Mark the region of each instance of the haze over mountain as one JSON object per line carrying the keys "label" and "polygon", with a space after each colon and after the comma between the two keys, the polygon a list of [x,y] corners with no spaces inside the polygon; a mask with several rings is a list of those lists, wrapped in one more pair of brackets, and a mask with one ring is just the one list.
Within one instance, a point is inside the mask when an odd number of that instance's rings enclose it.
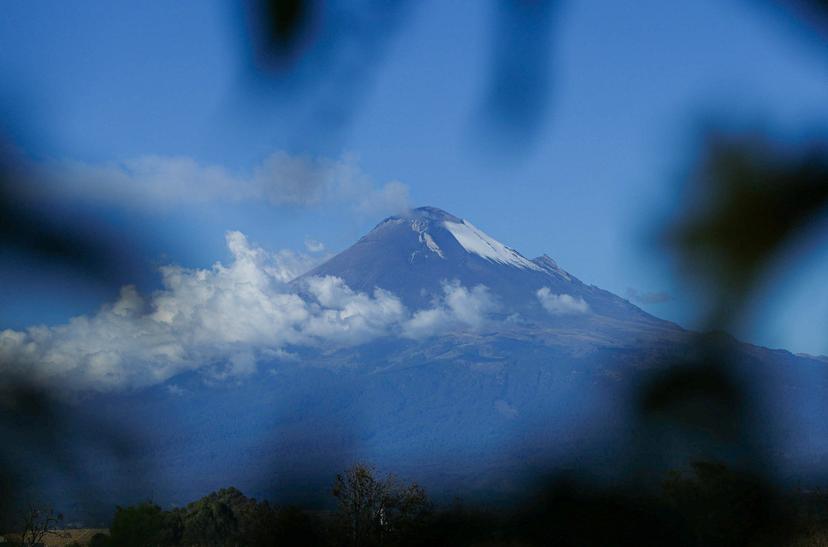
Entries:
{"label": "haze over mountain", "polygon": [[[354,461],[366,461],[425,484],[437,497],[481,493],[505,497],[521,492],[521,474],[549,466],[569,466],[607,473],[646,454],[657,460],[660,447],[634,442],[635,388],[667,365],[693,357],[696,335],[650,315],[620,297],[580,281],[545,255],[531,260],[494,239],[468,221],[430,206],[385,219],[355,244],[272,293],[277,275],[263,265],[262,251],[250,247],[240,234],[227,237],[236,262],[208,270],[167,272],[168,287],[148,303],[128,294],[97,317],[82,320],[83,330],[110,329],[112,322],[154,333],[140,344],[160,344],[150,353],[131,353],[131,359],[153,359],[122,365],[137,368],[148,365],[157,379],[128,389],[86,393],[75,407],[79,415],[99,417],[140,438],[139,447],[126,461],[107,462],[97,454],[83,454],[98,466],[105,489],[125,484],[112,479],[121,469],[134,479],[127,490],[137,499],[149,495],[161,503],[182,502],[231,484],[253,494],[309,503],[325,498],[332,475]],[[814,409],[812,398],[782,405],[769,388],[824,394],[823,361],[742,344],[722,336],[722,350],[731,356],[735,369],[749,373],[751,394],[763,393],[763,404],[755,409],[763,424],[788,436],[786,457],[804,472],[828,451],[815,434],[826,426],[804,418]],[[34,345],[50,338],[41,331],[25,334],[5,331],[6,349],[14,343]],[[182,295],[198,294],[204,305],[182,304]],[[770,434],[747,444],[759,450],[773,440]],[[686,447],[689,456],[707,447],[701,436],[698,445]],[[115,502],[126,503],[124,490],[110,492]],[[187,351],[190,361],[164,361]],[[213,360],[204,367],[193,364],[198,356]],[[178,340],[191,331],[198,344]],[[285,320],[285,307],[291,307],[296,320]],[[74,337],[70,328],[50,336]],[[100,371],[107,362],[90,360]]]}

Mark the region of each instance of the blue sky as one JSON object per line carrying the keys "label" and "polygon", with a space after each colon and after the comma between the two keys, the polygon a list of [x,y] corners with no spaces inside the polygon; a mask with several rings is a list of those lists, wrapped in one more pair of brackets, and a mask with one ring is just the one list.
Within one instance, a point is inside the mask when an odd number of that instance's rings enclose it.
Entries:
{"label": "blue sky", "polygon": [[[489,75],[493,10],[484,2],[429,2],[413,4],[359,79],[331,80],[321,102],[346,118],[342,124],[314,124],[315,99],[252,84],[239,29],[240,13],[228,2],[69,3],[9,1],[0,20],[1,116],[16,145],[37,166],[104,166],[150,156],[191,161],[200,168],[222,169],[236,178],[249,178],[273,152],[346,164],[358,171],[359,188],[378,195],[391,180],[406,185],[412,205],[436,205],[466,219],[531,258],[546,252],[580,279],[623,295],[631,288],[641,292],[669,292],[671,301],[642,306],[653,314],[694,326],[694,295],[683,288],[668,257],[650,243],[654,230],[677,209],[682,170],[690,159],[701,120],[715,118],[733,126],[765,127],[784,139],[824,127],[828,116],[828,69],[818,50],[785,21],[747,1],[727,0],[610,2],[594,0],[565,3],[555,24],[549,65],[550,89],[541,132],[524,155],[505,160],[490,151],[497,140],[480,145],[478,115]],[[301,249],[306,238],[323,242],[330,251],[340,251],[378,222],[388,206],[364,204],[350,191],[309,204],[242,200],[167,201],[161,206],[112,201],[90,204],[113,224],[146,236],[140,251],[148,268],[131,281],[150,289],[156,281],[154,266],[168,262],[201,268],[229,257],[223,234],[236,229],[266,249]],[[755,322],[738,335],[769,346],[827,354],[828,292],[818,275],[828,264],[828,253],[818,247],[803,267],[782,271],[785,289],[767,292]],[[81,282],[7,263],[0,326],[22,327],[35,322],[55,323],[92,310],[115,297]]]}

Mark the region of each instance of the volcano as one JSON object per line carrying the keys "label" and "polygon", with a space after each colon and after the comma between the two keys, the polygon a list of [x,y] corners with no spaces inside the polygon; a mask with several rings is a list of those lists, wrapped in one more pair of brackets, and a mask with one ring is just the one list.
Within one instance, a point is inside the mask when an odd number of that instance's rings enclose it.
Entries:
{"label": "volcano", "polygon": [[[653,425],[640,420],[641,403],[639,389],[670,367],[694,357],[699,335],[649,314],[619,296],[583,282],[545,255],[532,260],[493,238],[472,223],[437,208],[425,207],[387,218],[349,248],[290,282],[291,290],[304,299],[320,298],[312,289],[319,279],[335,279],[354,294],[383,294],[398,313],[427,314],[445,308],[454,289],[486,298],[485,321],[452,323],[426,336],[384,335],[351,346],[333,343],[291,347],[283,354],[275,353],[251,376],[235,382],[220,382],[192,370],[161,384],[132,391],[88,396],[79,405],[82,411],[104,417],[142,440],[125,465],[129,476],[142,478],[110,494],[96,493],[104,508],[150,497],[160,503],[184,503],[231,484],[250,494],[289,503],[324,504],[334,475],[355,462],[366,462],[424,485],[435,498],[483,496],[487,500],[513,497],[525,491],[525,479],[544,469],[572,468],[601,475],[627,468],[646,454],[658,462],[663,447],[676,447],[677,439],[640,433]],[[773,445],[778,431],[785,431],[787,452],[781,456],[805,471],[828,453],[826,425],[812,420],[814,399],[788,397],[785,393],[826,393],[828,382],[822,360],[740,343],[725,335],[715,335],[736,372],[749,379],[748,390],[759,400],[754,418],[771,432],[743,444],[761,451]],[[692,395],[724,392],[717,384],[676,384]],[[706,425],[683,448],[686,458],[703,451]],[[100,477],[112,476],[116,467],[100,465]],[[360,310],[330,311],[337,319]],[[124,482],[108,478],[104,483],[123,487]]]}
{"label": "volcano", "polygon": [[[376,287],[387,290],[401,298],[408,307],[414,309],[426,307],[444,294],[442,288],[448,280],[470,287],[482,285],[498,297],[504,315],[518,314],[536,321],[549,322],[554,314],[543,308],[543,299],[538,299],[538,291],[572,303],[582,303],[581,309],[595,315],[622,321],[637,322],[666,326],[663,321],[657,319],[616,295],[584,283],[558,266],[547,254],[531,260],[485,233],[470,222],[434,207],[420,207],[403,215],[388,217],[352,246],[302,276],[297,282],[315,276],[334,276],[343,280],[352,289],[369,293]],[[578,311],[577,305],[572,305],[572,316]]]}

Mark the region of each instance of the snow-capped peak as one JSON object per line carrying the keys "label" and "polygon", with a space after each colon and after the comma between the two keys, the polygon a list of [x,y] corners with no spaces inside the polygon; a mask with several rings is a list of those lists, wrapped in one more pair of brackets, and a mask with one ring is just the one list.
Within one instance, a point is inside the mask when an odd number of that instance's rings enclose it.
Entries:
{"label": "snow-capped peak", "polygon": [[447,220],[442,224],[466,251],[490,261],[520,268],[542,271],[539,266],[480,230],[466,220],[455,222]]}

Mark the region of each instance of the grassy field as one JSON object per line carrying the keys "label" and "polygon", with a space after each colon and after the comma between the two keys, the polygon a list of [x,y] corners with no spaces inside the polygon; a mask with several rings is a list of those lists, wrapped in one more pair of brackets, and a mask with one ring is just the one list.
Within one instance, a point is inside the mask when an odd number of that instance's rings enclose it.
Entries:
{"label": "grassy field", "polygon": [[[49,534],[45,536],[43,543],[45,547],[63,547],[75,543],[82,545],[87,545],[90,539],[97,533],[108,533],[108,529],[102,529],[88,528],[86,529],[76,529],[62,530],[56,534]],[[3,536],[9,541],[15,541],[15,534],[7,534]]]}

